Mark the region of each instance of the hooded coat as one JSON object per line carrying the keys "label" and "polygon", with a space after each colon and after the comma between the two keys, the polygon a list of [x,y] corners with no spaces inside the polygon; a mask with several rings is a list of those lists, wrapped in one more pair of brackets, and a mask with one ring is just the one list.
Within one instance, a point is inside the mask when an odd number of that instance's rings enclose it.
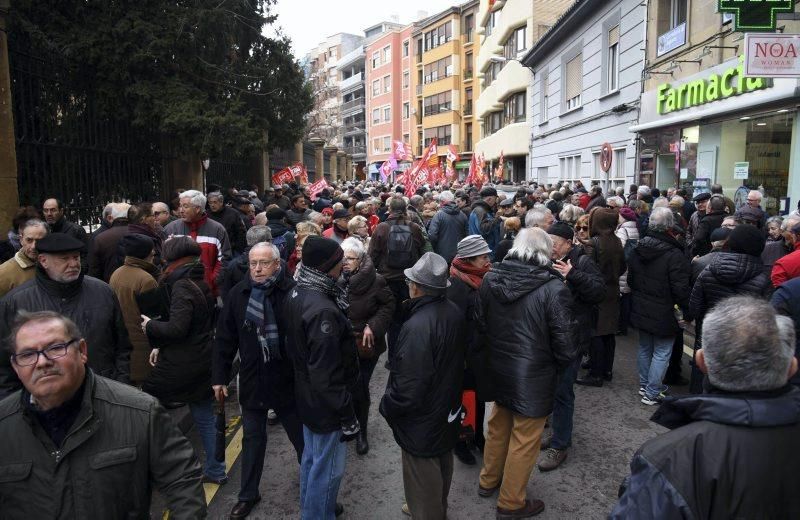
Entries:
{"label": "hooded coat", "polygon": [[757,297],[767,298],[772,290],[771,281],[765,272],[761,258],[743,253],[725,252],[719,252],[699,275],[691,291],[690,304],[690,313],[698,320],[702,320],[705,314],[715,305],[723,299],[737,295],[751,295]]}
{"label": "hooded coat", "polygon": [[478,293],[477,315],[478,329],[488,350],[488,373],[493,382],[491,400],[519,415],[532,418],[545,417],[552,412],[557,373],[577,357],[578,351],[572,294],[559,274],[550,267],[542,267],[507,257],[502,263],[496,263],[485,276]]}
{"label": "hooded coat", "polygon": [[431,220],[428,229],[428,236],[434,251],[445,259],[448,263],[451,263],[456,254],[458,243],[466,236],[468,219],[463,212],[458,209],[454,203],[447,203],[441,207]]}

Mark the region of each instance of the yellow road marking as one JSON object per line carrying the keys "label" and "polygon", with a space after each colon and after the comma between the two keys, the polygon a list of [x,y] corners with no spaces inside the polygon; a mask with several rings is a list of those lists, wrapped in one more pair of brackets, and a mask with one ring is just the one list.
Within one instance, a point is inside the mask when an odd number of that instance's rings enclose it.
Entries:
{"label": "yellow road marking", "polygon": [[[225,449],[226,472],[230,471],[233,465],[238,458],[242,449],[243,429],[240,425]],[[211,483],[204,483],[204,490],[207,504],[210,504],[219,489],[219,485]],[[239,420],[230,421],[233,423],[239,424],[242,419],[238,418]]]}

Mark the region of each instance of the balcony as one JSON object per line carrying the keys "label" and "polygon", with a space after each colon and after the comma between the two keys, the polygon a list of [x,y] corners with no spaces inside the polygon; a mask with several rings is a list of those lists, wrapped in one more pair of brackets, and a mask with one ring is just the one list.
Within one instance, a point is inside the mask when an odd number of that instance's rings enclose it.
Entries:
{"label": "balcony", "polygon": [[366,145],[356,145],[354,146],[344,146],[344,152],[353,156],[362,155],[366,154]]}
{"label": "balcony", "polygon": [[472,69],[468,69],[463,71],[463,80],[465,81],[472,80],[474,71]]}
{"label": "balcony", "polygon": [[350,101],[346,102],[341,105],[341,109],[342,113],[353,111],[357,109],[363,110],[365,106],[365,98],[357,98]]}
{"label": "balcony", "polygon": [[343,135],[348,136],[362,134],[366,132],[366,127],[363,121],[362,122],[354,124],[347,125],[343,127]]}
{"label": "balcony", "polygon": [[464,105],[463,111],[463,115],[468,116],[466,115],[471,115],[473,111],[473,104],[472,100],[467,100]]}
{"label": "balcony", "polygon": [[363,85],[364,79],[364,74],[365,73],[361,72],[339,82],[339,90],[345,91],[354,87],[358,86]]}

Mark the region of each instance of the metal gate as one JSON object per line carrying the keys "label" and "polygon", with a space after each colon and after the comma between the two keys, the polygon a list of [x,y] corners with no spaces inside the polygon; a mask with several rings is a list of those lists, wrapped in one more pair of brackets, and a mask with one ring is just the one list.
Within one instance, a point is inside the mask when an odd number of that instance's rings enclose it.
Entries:
{"label": "metal gate", "polygon": [[[13,46],[13,32],[9,37],[9,54],[20,204],[40,207],[45,198],[54,197],[64,201],[71,219],[89,227],[97,226],[105,203],[117,201],[135,202],[162,200],[165,194],[164,159],[160,149],[160,139],[157,134],[133,128],[129,122],[97,115],[90,89],[76,88],[65,61],[50,50],[45,58]],[[81,85],[91,85],[90,79],[82,78]]]}
{"label": "metal gate", "polygon": [[224,155],[219,157],[210,159],[208,163],[208,167],[205,171],[205,183],[207,188],[210,184],[215,184],[220,186],[224,189],[234,188],[250,190],[253,185],[259,186],[259,171],[256,159],[252,158],[238,158],[234,156]]}

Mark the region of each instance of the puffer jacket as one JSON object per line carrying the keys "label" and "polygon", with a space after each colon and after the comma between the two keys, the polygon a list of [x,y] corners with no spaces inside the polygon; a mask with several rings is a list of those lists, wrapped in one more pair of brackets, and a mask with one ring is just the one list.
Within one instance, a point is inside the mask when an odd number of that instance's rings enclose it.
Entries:
{"label": "puffer jacket", "polygon": [[518,414],[533,418],[544,417],[551,414],[558,372],[578,356],[577,325],[574,316],[573,300],[569,289],[559,274],[550,267],[542,267],[507,258],[501,263],[494,264],[490,272],[486,274],[480,289],[476,309],[479,332],[488,348],[488,371],[493,381],[492,400]]}
{"label": "puffer jacket", "polygon": [[702,216],[699,221],[696,231],[693,237],[692,250],[691,257],[702,256],[708,253],[712,247],[710,239],[712,232],[720,227],[726,215],[724,212],[709,212]]}
{"label": "puffer jacket", "polygon": [[[771,298],[771,303],[776,310],[783,315],[790,317],[794,323],[796,335],[795,356],[800,363],[800,278],[795,278],[784,283],[776,289]],[[795,385],[800,385],[800,371],[791,378],[790,382]]]}
{"label": "puffer jacket", "polygon": [[350,305],[347,314],[355,334],[361,334],[367,324],[372,331],[374,336],[374,356],[380,356],[386,349],[385,335],[391,322],[395,307],[395,298],[382,276],[377,273],[368,255],[365,256],[358,271],[345,282],[344,277],[340,278],[340,285],[347,286],[348,296]]}
{"label": "puffer jacket", "polygon": [[[640,235],[637,223],[633,221],[629,221],[625,220],[617,229],[615,233],[620,240],[623,251],[628,240],[640,240]],[[628,271],[626,270],[619,278],[619,289],[620,293],[625,294],[630,293],[630,289],[628,285],[627,278]]]}
{"label": "puffer jacket", "polygon": [[468,219],[453,203],[447,203],[432,218],[428,227],[428,235],[434,251],[441,256],[449,263],[451,263],[456,254],[457,246],[460,241],[466,236]]}
{"label": "puffer jacket", "polygon": [[690,313],[698,320],[702,320],[705,314],[715,305],[725,298],[737,295],[751,295],[757,297],[767,298],[771,292],[771,281],[765,272],[761,258],[741,253],[727,252],[720,252],[700,274],[692,289],[690,300]]}
{"label": "puffer jacket", "polygon": [[582,349],[587,347],[597,318],[597,306],[605,299],[607,288],[597,264],[579,247],[573,247],[565,258],[571,262],[573,267],[566,277],[566,281],[574,300],[574,309],[577,326],[576,337]]}
{"label": "puffer jacket", "polygon": [[1,518],[19,520],[52,518],[133,519],[149,519],[152,489],[156,489],[175,518],[191,520],[206,517],[206,505],[201,481],[202,473],[192,446],[156,400],[132,387],[98,376],[88,369],[80,410],[59,450],[25,404],[31,395],[21,389],[0,402],[0,507]]}
{"label": "puffer jacket", "polygon": [[628,284],[631,289],[632,299],[631,324],[635,327],[656,336],[667,337],[672,336],[681,330],[674,313],[674,306],[678,305],[684,314],[684,320],[691,321],[689,298],[691,290],[689,282],[691,269],[689,262],[677,240],[667,234],[649,231],[639,242],[628,263]]}
{"label": "puffer jacket", "polygon": [[443,295],[433,296],[424,296],[407,301],[405,305],[409,317],[401,329],[397,343],[397,349],[384,396],[381,401],[380,411],[392,429],[395,439],[402,449],[417,457],[436,457],[453,449],[461,426],[460,421],[461,395],[464,361],[464,313]]}

